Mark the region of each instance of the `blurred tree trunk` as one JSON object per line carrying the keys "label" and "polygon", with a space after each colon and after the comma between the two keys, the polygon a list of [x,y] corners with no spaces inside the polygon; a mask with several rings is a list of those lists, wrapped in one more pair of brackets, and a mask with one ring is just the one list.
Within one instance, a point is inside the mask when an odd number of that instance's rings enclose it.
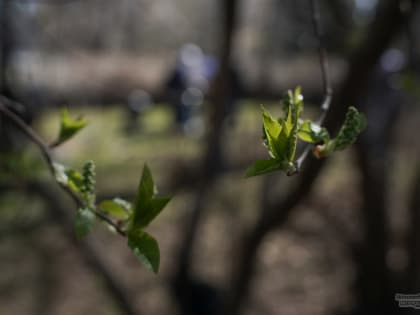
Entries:
{"label": "blurred tree trunk", "polygon": [[394,275],[387,265],[387,255],[390,244],[390,231],[386,200],[387,192],[389,186],[388,179],[391,154],[391,141],[394,129],[398,116],[401,100],[388,84],[389,80],[389,74],[384,73],[378,66],[378,70],[370,77],[369,94],[360,109],[367,115],[369,123],[367,129],[363,132],[357,145],[358,161],[362,177],[361,184],[362,206],[361,210],[362,218],[362,228],[363,240],[355,254],[355,259],[357,274],[355,287],[356,291],[357,302],[355,314],[361,314],[377,313],[384,314],[395,314],[399,311],[394,300],[395,288]]}
{"label": "blurred tree trunk", "polygon": [[193,315],[220,314],[221,303],[220,294],[217,289],[197,279],[191,274],[192,256],[203,211],[207,194],[217,176],[224,168],[222,148],[223,133],[232,85],[230,81],[232,41],[236,22],[237,0],[221,0],[222,16],[222,25],[221,44],[219,58],[220,64],[218,73],[212,83],[210,94],[210,104],[207,128],[206,146],[204,150],[196,192],[191,213],[188,218],[180,250],[177,268],[173,284],[174,294],[180,307],[181,313]]}
{"label": "blurred tree trunk", "polygon": [[[12,96],[12,92],[7,77],[7,69],[10,63],[12,49],[11,8],[11,0],[0,0],[0,97],[3,96],[10,99]],[[0,153],[8,153],[16,147],[16,139],[14,127],[12,126],[0,116]],[[17,112],[23,108],[19,108],[12,107],[13,111]],[[1,97],[0,101],[3,101]]]}
{"label": "blurred tree trunk", "polygon": [[7,97],[11,97],[11,93],[7,78],[7,68],[9,64],[11,57],[12,47],[12,43],[11,22],[11,0],[0,0],[0,55],[1,53],[0,62],[0,94],[1,94]]}
{"label": "blurred tree trunk", "polygon": [[408,233],[406,249],[409,255],[408,267],[403,278],[402,288],[407,291],[408,293],[412,292],[412,293],[420,291],[420,229],[418,228],[420,221],[420,163],[417,167],[416,177],[413,183],[410,204],[410,208]]}
{"label": "blurred tree trunk", "polygon": [[222,168],[222,149],[223,127],[225,121],[228,104],[232,86],[231,77],[231,55],[232,51],[234,31],[236,23],[237,0],[222,0],[223,16],[222,24],[223,26],[222,31],[221,46],[219,58],[220,62],[220,68],[213,82],[210,96],[211,104],[209,119],[209,130],[207,140],[207,144],[204,161],[204,176],[214,177]]}

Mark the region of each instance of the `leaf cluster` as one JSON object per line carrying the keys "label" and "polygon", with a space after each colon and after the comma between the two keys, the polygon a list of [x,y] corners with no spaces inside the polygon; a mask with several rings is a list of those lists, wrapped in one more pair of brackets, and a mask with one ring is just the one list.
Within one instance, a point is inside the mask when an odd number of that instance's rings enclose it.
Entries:
{"label": "leaf cluster", "polygon": [[333,152],[344,149],[356,141],[358,135],[362,132],[366,125],[366,121],[364,115],[358,112],[355,107],[349,107],[345,120],[336,138],[331,139],[330,134],[327,129],[310,120],[304,120],[300,118],[304,108],[303,96],[299,86],[293,91],[289,90],[283,101],[285,116],[277,119],[273,118],[271,114],[262,106],[263,130],[263,135],[264,145],[268,148],[269,159],[262,160],[258,160],[246,170],[246,177],[256,176],[280,170],[290,174],[296,172],[298,167],[296,163],[295,158],[298,140],[314,145],[313,154],[318,158],[327,156]]}
{"label": "leaf cluster", "polygon": [[[95,165],[93,161],[89,161],[84,164],[81,172],[75,169],[69,168],[56,162],[52,162],[52,168],[57,182],[69,188],[80,199],[81,203],[76,215],[74,225],[77,238],[83,238],[92,230],[98,218],[107,218],[106,223],[116,222],[116,225],[108,225],[115,230],[117,226],[121,233],[127,236],[129,247],[137,258],[147,267],[156,273],[159,269],[160,253],[157,241],[144,230],[156,217],[170,201],[170,197],[157,197],[157,190],[149,167],[145,164],[142,174],[134,203],[118,198],[103,201],[96,205],[95,180]],[[65,108],[61,113],[59,137],[51,146],[56,146],[63,143],[75,135],[87,125],[86,121],[82,119],[72,119]]]}

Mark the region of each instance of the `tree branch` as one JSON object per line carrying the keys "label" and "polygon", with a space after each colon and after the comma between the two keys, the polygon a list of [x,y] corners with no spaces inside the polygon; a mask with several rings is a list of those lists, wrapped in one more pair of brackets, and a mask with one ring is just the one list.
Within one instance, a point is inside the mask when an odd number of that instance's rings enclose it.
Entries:
{"label": "tree branch", "polygon": [[[80,197],[67,185],[61,182],[56,179],[56,171],[54,166],[56,162],[54,160],[51,152],[49,147],[43,139],[28,125],[17,115],[12,111],[7,108],[6,101],[9,103],[11,102],[7,99],[3,97],[0,100],[0,113],[6,118],[10,121],[21,131],[35,144],[37,145],[41,152],[43,157],[45,160],[51,174],[54,178],[56,182],[74,201],[78,207],[84,207],[84,203]],[[114,222],[102,212],[95,208],[94,211],[96,217],[110,225],[119,234],[124,237],[126,236],[125,232]]]}
{"label": "tree branch", "polygon": [[[312,22],[315,35],[317,37],[318,43],[319,63],[320,61],[321,75],[323,84],[323,88],[324,98],[322,103],[320,107],[320,112],[319,116],[317,120],[317,124],[321,126],[324,121],[331,104],[333,92],[330,79],[328,61],[326,49],[324,48],[322,38],[323,36],[320,24],[320,14],[317,0],[310,0],[311,9],[312,17]],[[295,171],[287,174],[289,175],[293,175],[299,172],[310,151],[312,147],[312,144],[307,144],[305,148],[295,163]]]}

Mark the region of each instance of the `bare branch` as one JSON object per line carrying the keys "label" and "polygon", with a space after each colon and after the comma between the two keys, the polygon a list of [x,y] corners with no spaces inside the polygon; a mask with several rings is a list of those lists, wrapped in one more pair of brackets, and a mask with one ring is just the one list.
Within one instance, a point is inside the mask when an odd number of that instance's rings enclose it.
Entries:
{"label": "bare branch", "polygon": [[318,4],[318,0],[310,0],[312,16],[312,20],[314,31],[318,41],[318,49],[321,72],[323,85],[324,99],[321,105],[321,112],[317,122],[320,126],[324,120],[331,103],[333,91],[332,90],[330,78],[327,54],[326,50],[323,45],[323,41],[322,39],[323,35],[320,24],[320,14]]}
{"label": "bare branch", "polygon": [[[51,174],[54,178],[57,183],[75,202],[78,207],[83,207],[84,203],[80,196],[73,191],[69,186],[61,182],[56,179],[56,170],[54,166],[55,162],[53,158],[49,147],[43,139],[27,124],[17,115],[13,111],[9,110],[5,102],[6,98],[2,97],[0,101],[0,113],[6,118],[10,121],[22,131],[31,141],[37,145],[41,152],[47,164]],[[124,237],[126,236],[125,232],[114,222],[107,216],[103,213],[96,209],[94,209],[95,216],[99,219],[105,222],[115,229],[117,233]]]}

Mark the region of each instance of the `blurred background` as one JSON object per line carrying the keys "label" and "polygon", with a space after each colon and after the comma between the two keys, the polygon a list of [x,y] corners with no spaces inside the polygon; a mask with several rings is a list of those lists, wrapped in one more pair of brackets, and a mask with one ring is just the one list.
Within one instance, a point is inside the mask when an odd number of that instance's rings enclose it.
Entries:
{"label": "blurred background", "polygon": [[1,115],[0,121],[0,314],[66,315],[91,314],[154,315],[169,314],[301,314],[407,314],[416,310],[399,307],[394,294],[420,292],[420,146],[417,134],[420,123],[420,14],[417,0],[351,0],[319,1],[322,44],[327,51],[334,96],[325,124],[333,134],[341,124],[348,106],[356,106],[367,115],[368,127],[353,147],[322,161],[308,158],[301,173],[291,178],[279,173],[245,180],[244,170],[257,159],[267,158],[261,137],[261,103],[278,117],[282,112],[280,101],[286,91],[300,85],[305,99],[305,117],[316,117],[324,96],[318,52],[319,40],[315,35],[310,1],[277,0],[152,0],[0,0],[0,101],[7,104],[50,143],[58,134],[60,108],[67,107],[73,116],[84,116],[90,123],[77,137],[53,150],[55,159],[78,170],[89,158],[97,163],[97,199],[101,200],[116,196],[133,200],[144,163],[149,163],[161,193],[175,197],[148,229],[160,242],[162,267],[157,277],[143,267],[126,246],[126,240],[113,234],[101,223],[84,241],[75,240],[73,228],[75,205],[55,184],[37,148]]}

